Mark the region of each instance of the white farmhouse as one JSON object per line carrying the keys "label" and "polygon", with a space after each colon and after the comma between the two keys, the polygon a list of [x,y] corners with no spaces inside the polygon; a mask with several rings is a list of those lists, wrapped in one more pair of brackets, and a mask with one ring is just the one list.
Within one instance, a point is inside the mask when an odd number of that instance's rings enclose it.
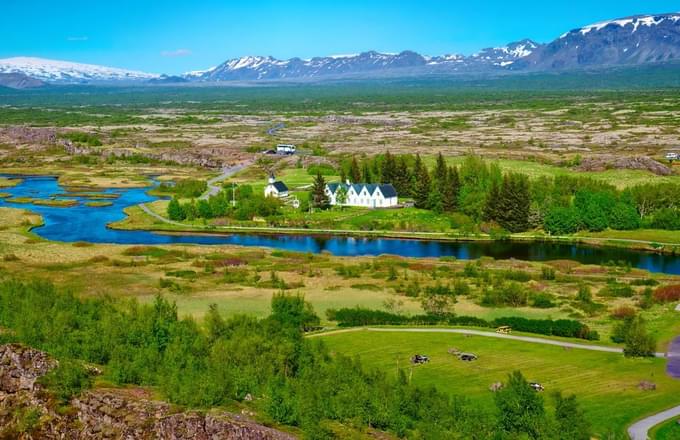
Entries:
{"label": "white farmhouse", "polygon": [[289,196],[289,191],[287,186],[281,181],[276,181],[274,175],[270,175],[267,185],[264,190],[264,196],[267,197],[281,198],[285,198]]}
{"label": "white farmhouse", "polygon": [[398,205],[398,197],[395,188],[390,184],[370,184],[360,183],[352,184],[348,183],[332,183],[326,185],[326,193],[329,198],[331,205],[340,205],[338,198],[339,193],[345,191],[345,200],[342,205],[372,208],[384,208],[393,207]]}

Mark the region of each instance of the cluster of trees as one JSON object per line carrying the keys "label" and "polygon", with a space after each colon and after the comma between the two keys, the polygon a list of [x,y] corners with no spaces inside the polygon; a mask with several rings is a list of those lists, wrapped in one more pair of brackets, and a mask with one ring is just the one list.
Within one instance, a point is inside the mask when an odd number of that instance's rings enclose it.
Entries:
{"label": "cluster of trees", "polygon": [[[265,197],[255,193],[250,185],[242,185],[237,187],[233,195],[231,187],[205,199],[195,199],[182,203],[175,196],[169,203],[167,209],[168,218],[175,221],[202,219],[210,219],[224,217],[233,218],[237,220],[252,220],[255,216],[266,218],[279,215],[282,204],[278,199]],[[231,204],[233,200],[237,201],[235,205]]]}
{"label": "cluster of trees", "polygon": [[342,163],[340,169],[341,178],[357,182],[393,184],[401,197],[413,197],[416,207],[442,212],[458,211],[476,222],[495,222],[507,231],[518,232],[540,227],[552,234],[569,234],[580,230],[599,231],[606,229],[629,230],[645,227],[664,229],[680,229],[680,185],[671,183],[645,184],[622,190],[606,183],[589,178],[561,175],[532,179],[521,173],[503,173],[497,165],[474,156],[467,156],[459,166],[447,166],[443,156],[439,155],[433,168],[429,170],[418,155],[393,155],[388,152],[374,157],[348,158]]}
{"label": "cluster of trees", "polygon": [[195,198],[201,196],[207,189],[207,184],[205,180],[189,179],[182,179],[184,180],[179,180],[173,183],[169,182],[164,182],[160,184],[160,189],[165,193],[170,193],[181,198]]}
{"label": "cluster of trees", "polygon": [[60,369],[47,379],[63,400],[91,383],[81,361],[102,364],[106,380],[119,385],[131,384],[156,387],[172,402],[193,407],[208,408],[245,400],[248,395],[255,397],[253,404],[262,415],[277,423],[299,427],[308,439],[327,439],[336,437],[337,422],[360,430],[371,428],[390,432],[399,437],[430,439],[449,438],[486,439],[500,431],[512,435],[528,435],[532,438],[550,438],[562,425],[581,426],[583,430],[560,439],[589,439],[589,429],[574,400],[561,401],[554,418],[545,413],[541,397],[531,390],[519,373],[514,374],[496,400],[499,411],[496,416],[463,400],[433,389],[413,386],[402,370],[395,376],[364,368],[358,360],[330,353],[320,339],[304,339],[303,330],[317,326],[319,320],[309,304],[300,296],[275,295],[272,300],[272,314],[264,320],[241,315],[225,320],[214,305],[209,308],[202,326],[190,318],[179,319],[175,305],[159,297],[150,305],[116,301],[110,297],[78,298],[45,282],[6,282],[0,285],[0,326],[8,330],[0,335],[1,342],[21,342],[49,352],[61,360]]}
{"label": "cluster of trees", "polygon": [[338,322],[339,327],[352,327],[372,325],[447,325],[470,326],[489,328],[496,328],[502,326],[509,326],[518,331],[544,335],[568,337],[592,340],[599,340],[598,333],[579,321],[563,319],[556,320],[546,319],[534,319],[515,317],[501,317],[489,321],[479,318],[467,316],[457,316],[452,313],[440,314],[415,315],[411,316],[393,313],[381,310],[374,310],[358,307],[354,308],[330,309],[326,313],[329,320]]}

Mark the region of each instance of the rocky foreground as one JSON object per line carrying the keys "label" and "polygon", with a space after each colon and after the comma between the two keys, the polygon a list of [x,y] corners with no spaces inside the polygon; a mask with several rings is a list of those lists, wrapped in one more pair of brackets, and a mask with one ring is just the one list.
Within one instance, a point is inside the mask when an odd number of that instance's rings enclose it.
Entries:
{"label": "rocky foreground", "polygon": [[212,413],[208,414],[180,411],[166,403],[152,400],[147,391],[139,389],[96,389],[86,392],[71,401],[69,410],[58,409],[52,396],[39,384],[39,379],[58,365],[57,361],[40,351],[14,344],[0,346],[0,438],[37,439],[125,439],[222,440],[287,440],[295,438],[288,434],[259,425],[240,416],[228,413]]}

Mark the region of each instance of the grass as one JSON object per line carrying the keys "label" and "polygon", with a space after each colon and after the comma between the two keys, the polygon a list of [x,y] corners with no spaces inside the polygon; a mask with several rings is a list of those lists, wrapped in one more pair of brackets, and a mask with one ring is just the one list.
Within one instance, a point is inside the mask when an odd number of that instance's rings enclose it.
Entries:
{"label": "grass", "polygon": [[669,420],[658,425],[652,429],[649,433],[650,439],[655,440],[675,440],[680,439],[680,423],[678,423],[678,417]]}
{"label": "grass", "polygon": [[14,187],[21,183],[23,179],[14,178],[0,177],[0,188],[7,188]]}
{"label": "grass", "polygon": [[86,202],[85,205],[89,207],[103,207],[112,206],[113,204],[112,202],[108,201],[89,201],[91,202]]}
{"label": "grass", "polygon": [[[611,431],[622,433],[628,425],[638,419],[677,404],[677,396],[680,391],[680,381],[675,381],[666,376],[664,359],[627,359],[617,354],[595,352],[489,338],[448,334],[383,333],[362,331],[327,335],[323,339],[333,351],[352,356],[359,355],[365,365],[375,367],[389,374],[395,374],[399,367],[411,372],[414,384],[426,386],[432,385],[456,395],[464,395],[485,408],[494,410],[493,395],[488,389],[490,384],[506,380],[508,373],[520,369],[528,379],[542,383],[548,392],[556,390],[576,394],[598,436]],[[477,354],[480,360],[472,363],[460,362],[446,352],[451,347]],[[428,365],[410,368],[409,358],[416,353],[429,355],[432,360]],[[641,380],[650,380],[657,385],[657,391],[641,391],[637,387]]]}

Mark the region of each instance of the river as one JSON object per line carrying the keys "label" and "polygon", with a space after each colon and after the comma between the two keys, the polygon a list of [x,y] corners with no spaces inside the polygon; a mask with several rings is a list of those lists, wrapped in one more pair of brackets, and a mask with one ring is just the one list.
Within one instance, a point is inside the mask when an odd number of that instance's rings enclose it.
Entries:
{"label": "river", "polygon": [[[0,206],[6,206],[29,209],[43,216],[44,225],[36,228],[32,231],[45,239],[64,242],[79,242],[150,245],[157,244],[189,244],[257,246],[312,253],[327,252],[340,256],[350,256],[392,254],[407,257],[435,257],[450,256],[465,260],[487,256],[499,259],[515,258],[519,260],[544,261],[559,259],[568,259],[587,264],[601,264],[612,261],[624,261],[637,268],[672,274],[680,274],[680,256],[657,254],[625,249],[554,243],[497,241],[493,242],[461,242],[380,238],[362,238],[339,236],[240,233],[207,235],[185,234],[172,235],[143,231],[128,231],[109,229],[107,224],[121,220],[125,217],[123,208],[156,200],[156,198],[147,194],[148,188],[110,189],[98,192],[118,195],[118,198],[110,199],[111,207],[89,207],[84,204],[89,200],[74,193],[57,198],[77,200],[80,205],[66,208],[12,203],[0,198]],[[0,190],[9,193],[14,197],[27,197],[45,199],[67,192],[54,177],[22,176],[23,181],[17,186]]]}

